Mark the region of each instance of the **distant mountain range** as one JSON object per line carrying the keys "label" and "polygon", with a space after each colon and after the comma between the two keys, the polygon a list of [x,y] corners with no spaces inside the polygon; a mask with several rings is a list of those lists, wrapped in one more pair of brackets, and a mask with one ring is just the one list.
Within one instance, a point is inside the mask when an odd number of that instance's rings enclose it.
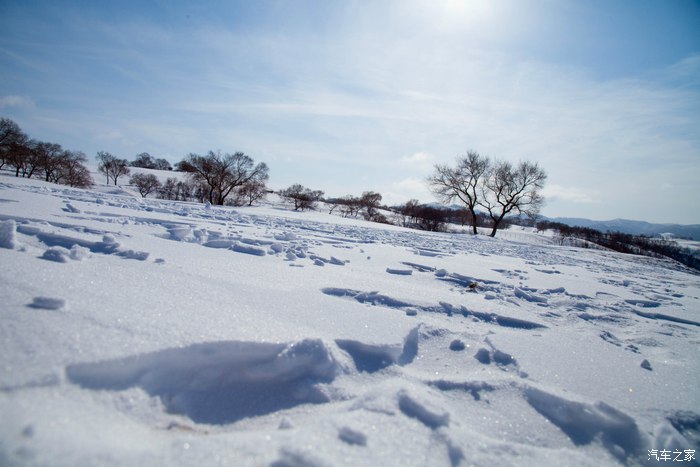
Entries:
{"label": "distant mountain range", "polygon": [[643,221],[637,221],[621,219],[617,219],[606,221],[596,221],[588,219],[559,217],[560,218],[548,218],[549,220],[562,223],[567,225],[591,228],[604,232],[609,231],[616,231],[624,233],[637,235],[656,236],[669,233],[676,237],[700,240],[700,225],[659,224],[655,224]]}
{"label": "distant mountain range", "polygon": [[[664,234],[671,234],[675,237],[700,241],[700,224],[685,225],[675,224],[657,224],[644,221],[639,221],[623,219],[617,219],[605,221],[598,221],[582,218],[558,217],[554,218],[543,216],[539,216],[539,218],[572,226],[585,227],[595,229],[602,232],[613,231],[634,235],[657,236]],[[446,207],[452,209],[464,209],[462,205],[453,204]],[[427,205],[439,208],[443,208],[446,206],[436,203],[431,203]],[[528,218],[523,215],[523,219]]]}

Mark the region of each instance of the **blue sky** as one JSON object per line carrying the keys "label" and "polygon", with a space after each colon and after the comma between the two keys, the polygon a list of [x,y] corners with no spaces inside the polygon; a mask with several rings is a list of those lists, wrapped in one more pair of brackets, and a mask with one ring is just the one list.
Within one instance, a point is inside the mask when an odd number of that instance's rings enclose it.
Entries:
{"label": "blue sky", "polygon": [[549,174],[544,215],[601,219],[624,218],[657,222],[700,223],[700,2],[687,0],[569,0],[422,1],[404,0],[233,1],[219,2],[176,1],[94,2],[3,0],[0,18],[0,115],[15,120],[30,136],[94,155],[101,149],[131,160],[142,151],[177,162],[190,152],[242,151],[271,166],[271,188],[282,188],[297,182],[334,196],[378,190],[390,204],[417,198],[424,202],[434,201],[424,182],[435,163],[450,163],[470,149],[499,159],[538,161]]}

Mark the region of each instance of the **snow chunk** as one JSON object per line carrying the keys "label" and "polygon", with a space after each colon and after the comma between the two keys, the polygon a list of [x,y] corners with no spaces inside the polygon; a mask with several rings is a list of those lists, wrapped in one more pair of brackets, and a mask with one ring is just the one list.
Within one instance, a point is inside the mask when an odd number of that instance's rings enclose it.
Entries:
{"label": "snow chunk", "polygon": [[421,402],[410,396],[404,391],[398,393],[398,400],[399,408],[405,415],[418,420],[429,428],[435,429],[449,424],[449,413],[445,412],[441,413],[436,409],[428,407],[425,403]]}
{"label": "snow chunk", "polygon": [[46,297],[38,296],[40,297],[34,297],[32,303],[27,306],[38,309],[59,310],[65,306],[65,300],[60,298],[56,298]]}
{"label": "snow chunk", "polygon": [[68,261],[69,251],[65,248],[59,246],[55,246],[47,249],[42,255],[41,258],[47,260],[61,263],[65,263]]}
{"label": "snow chunk", "polygon": [[661,303],[654,301],[650,300],[634,299],[626,299],[625,302],[632,305],[638,306],[644,308],[652,308],[659,307]]}
{"label": "snow chunk", "polygon": [[126,250],[118,252],[117,255],[123,257],[127,259],[133,259],[141,261],[145,261],[148,258],[149,254],[148,252],[137,251],[129,249],[131,250]]}
{"label": "snow chunk", "polygon": [[386,268],[386,272],[390,274],[399,275],[412,275],[413,271],[414,270],[408,269],[400,269]]}
{"label": "snow chunk", "polygon": [[346,262],[345,260],[341,260],[333,256],[330,257],[329,263],[334,265],[343,266],[347,263]]}
{"label": "snow chunk", "polygon": [[76,244],[71,247],[69,254],[70,258],[74,260],[81,261],[89,256],[89,250]]}
{"label": "snow chunk", "polygon": [[187,239],[192,237],[193,232],[191,227],[187,226],[181,226],[173,226],[168,229],[170,239],[178,241],[184,241]]}
{"label": "snow chunk", "polygon": [[450,350],[457,351],[461,351],[465,349],[466,348],[465,343],[458,339],[454,339],[450,344],[449,347]]}
{"label": "snow chunk", "polygon": [[539,303],[547,303],[547,299],[543,297],[539,297],[533,294],[531,294],[517,287],[514,290],[515,296],[530,302]]}
{"label": "snow chunk", "polygon": [[311,453],[287,447],[280,448],[280,459],[271,463],[269,467],[327,467],[329,464],[317,458]]}
{"label": "snow chunk", "polygon": [[71,203],[67,203],[64,210],[67,212],[74,213],[81,213],[81,210],[77,208],[73,205]]}
{"label": "snow chunk", "polygon": [[231,239],[222,238],[220,239],[213,239],[206,242],[202,245],[209,248],[222,249],[230,249],[235,243],[235,241]]}
{"label": "snow chunk", "polygon": [[240,244],[236,244],[231,247],[233,251],[241,253],[248,254],[256,256],[265,256],[267,252],[263,249],[258,247],[248,245]]}
{"label": "snow chunk", "polygon": [[18,244],[16,237],[16,224],[14,220],[10,219],[11,220],[1,221],[0,224],[0,248],[12,249],[17,248]]}
{"label": "snow chunk", "polygon": [[488,349],[482,348],[480,348],[475,355],[474,358],[481,363],[486,365],[491,363],[491,355]]}
{"label": "snow chunk", "polygon": [[106,234],[103,236],[102,243],[106,245],[109,244],[116,244],[117,242],[114,236],[110,234]]}
{"label": "snow chunk", "polygon": [[274,244],[270,245],[270,250],[275,253],[279,253],[283,252],[285,248],[282,244],[278,243],[272,243]]}
{"label": "snow chunk", "polygon": [[284,430],[292,429],[294,426],[290,419],[286,417],[283,417],[277,429]]}
{"label": "snow chunk", "polygon": [[297,240],[298,237],[295,234],[291,233],[285,233],[281,234],[278,234],[274,235],[274,238],[279,241],[290,241]]}
{"label": "snow chunk", "polygon": [[359,431],[354,430],[344,425],[339,431],[338,438],[348,444],[353,445],[366,446],[367,442],[367,438],[365,434]]}

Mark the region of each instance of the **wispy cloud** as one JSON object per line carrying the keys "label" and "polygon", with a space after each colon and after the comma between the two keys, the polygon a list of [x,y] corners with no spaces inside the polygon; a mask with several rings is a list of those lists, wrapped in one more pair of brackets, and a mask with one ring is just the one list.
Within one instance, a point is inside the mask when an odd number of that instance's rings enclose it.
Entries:
{"label": "wispy cloud", "polygon": [[[541,3],[474,1],[393,1],[369,3],[333,2],[310,8],[307,3],[255,5],[235,2],[213,8],[159,6],[158,15],[132,15],[120,10],[116,16],[86,16],[82,10],[53,8],[63,35],[50,34],[25,41],[0,41],[0,55],[26,71],[29,64],[40,64],[53,79],[48,82],[35,72],[17,79],[27,87],[7,88],[8,97],[25,96],[37,103],[28,122],[44,122],[35,128],[74,140],[58,142],[92,152],[109,143],[115,153],[149,152],[178,155],[210,149],[243,150],[271,164],[272,185],[301,182],[337,195],[376,189],[399,203],[413,197],[428,202],[433,200],[423,181],[435,163],[450,163],[469,148],[494,158],[537,160],[549,174],[547,214],[585,214],[596,208],[618,218],[643,196],[649,210],[682,216],[700,204],[700,192],[690,181],[699,179],[700,55],[689,56],[642,74],[606,73],[565,60],[547,60],[553,55],[531,53],[543,43],[538,30],[563,30],[544,16]],[[673,185],[678,201],[668,208],[669,191],[660,192],[662,184]],[[557,21],[575,21],[562,15],[566,7],[555,7]],[[21,23],[23,30],[38,32],[29,18]],[[3,107],[22,115],[9,98]],[[173,19],[171,23],[142,19],[163,16]],[[56,52],[52,58],[46,53],[48,42]],[[656,184],[649,173],[662,178]]]}
{"label": "wispy cloud", "polygon": [[405,156],[400,159],[401,166],[413,169],[426,170],[432,170],[436,157],[432,154],[424,151],[420,151],[407,156]]}
{"label": "wispy cloud", "polygon": [[550,201],[561,201],[579,204],[586,204],[601,203],[597,193],[591,192],[591,190],[574,187],[566,187],[559,185],[549,184],[543,190],[543,195]]}
{"label": "wispy cloud", "polygon": [[13,95],[9,95],[0,97],[0,109],[9,108],[31,108],[35,107],[35,105],[31,98],[25,96]]}

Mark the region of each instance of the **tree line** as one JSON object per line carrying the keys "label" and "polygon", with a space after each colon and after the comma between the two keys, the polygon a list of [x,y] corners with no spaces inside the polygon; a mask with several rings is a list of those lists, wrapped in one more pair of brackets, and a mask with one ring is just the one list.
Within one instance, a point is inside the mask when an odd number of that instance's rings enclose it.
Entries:
{"label": "tree line", "polygon": [[[515,165],[507,161],[493,160],[469,150],[465,156],[458,157],[454,166],[436,165],[427,182],[433,193],[443,203],[460,202],[463,207],[456,209],[421,204],[414,199],[401,206],[381,206],[382,195],[370,190],[359,196],[350,195],[323,200],[324,192],[295,184],[278,192],[296,210],[312,209],[322,200],[329,204],[331,213],[336,210],[343,216],[362,217],[373,222],[390,223],[426,230],[442,231],[449,222],[470,225],[474,234],[478,234],[477,227],[491,227],[491,236],[506,225],[508,216],[524,214],[535,217],[543,203],[541,191],[547,175],[537,164],[526,160]],[[203,155],[191,153],[175,165],[173,169],[189,174],[186,181],[171,177],[162,182],[153,174],[137,173],[128,180],[144,198],[154,192],[158,198],[173,200],[208,202],[213,205],[251,205],[268,194],[269,167],[263,162],[257,163],[243,152],[227,153],[210,151]],[[31,177],[39,174],[47,181],[79,187],[90,187],[94,183],[85,164],[87,158],[83,152],[66,150],[59,145],[31,139],[12,121],[3,117],[0,121],[0,170],[6,165],[14,169],[16,176]],[[145,152],[138,154],[132,162],[100,150],[97,154],[98,172],[105,176],[106,183],[117,185],[121,177],[131,175],[130,167],[169,171],[173,168],[167,160],[153,157]]]}
{"label": "tree line", "polygon": [[[265,163],[255,164],[252,158],[240,152],[232,154],[210,151],[204,155],[191,153],[176,165],[176,169],[190,175],[185,181],[170,176],[163,184],[155,175],[138,173],[132,176],[129,181],[144,198],[153,192],[160,198],[175,200],[207,202],[218,205],[231,204],[238,205],[251,204],[264,197],[268,190],[266,184],[269,177],[269,169]],[[86,165],[88,158],[83,152],[64,149],[59,144],[40,141],[27,136],[15,122],[7,118],[0,118],[0,169],[11,168],[17,177],[35,178],[40,177],[46,181],[81,188],[91,188],[94,182]],[[116,157],[107,151],[99,151],[96,156],[98,172],[106,176],[106,183],[117,185],[120,178],[130,175],[130,167],[170,171],[174,169],[167,160],[153,157],[145,152],[141,153],[132,161]]]}
{"label": "tree line", "polygon": [[61,145],[32,139],[12,120],[5,118],[0,118],[0,170],[6,166],[14,170],[15,176],[28,178],[39,177],[48,182],[66,185],[73,187],[88,188],[94,184],[89,170],[85,165],[87,157],[83,152],[64,149]]}
{"label": "tree line", "polygon": [[[136,187],[143,198],[154,191],[160,199],[206,202],[212,205],[251,205],[265,197],[268,191],[269,167],[264,163],[256,164],[251,157],[241,152],[237,152],[233,154],[210,151],[204,155],[192,153],[176,164],[175,169],[188,174],[188,178],[184,181],[169,176],[162,184],[154,174],[136,174],[130,178],[130,184]],[[136,158],[141,165],[149,157],[147,153],[143,153]],[[161,170],[172,170],[170,166],[166,167],[161,163]],[[124,160],[118,166],[124,167]],[[114,168],[113,174],[119,169]]]}
{"label": "tree line", "polygon": [[700,254],[688,248],[681,247],[676,241],[659,238],[654,238],[641,235],[635,235],[614,231],[603,232],[596,229],[586,227],[572,226],[557,222],[541,220],[535,224],[538,231],[553,230],[562,243],[580,240],[574,244],[580,247],[586,247],[591,243],[617,252],[661,258],[661,257],[670,258],[696,270],[700,270]]}

